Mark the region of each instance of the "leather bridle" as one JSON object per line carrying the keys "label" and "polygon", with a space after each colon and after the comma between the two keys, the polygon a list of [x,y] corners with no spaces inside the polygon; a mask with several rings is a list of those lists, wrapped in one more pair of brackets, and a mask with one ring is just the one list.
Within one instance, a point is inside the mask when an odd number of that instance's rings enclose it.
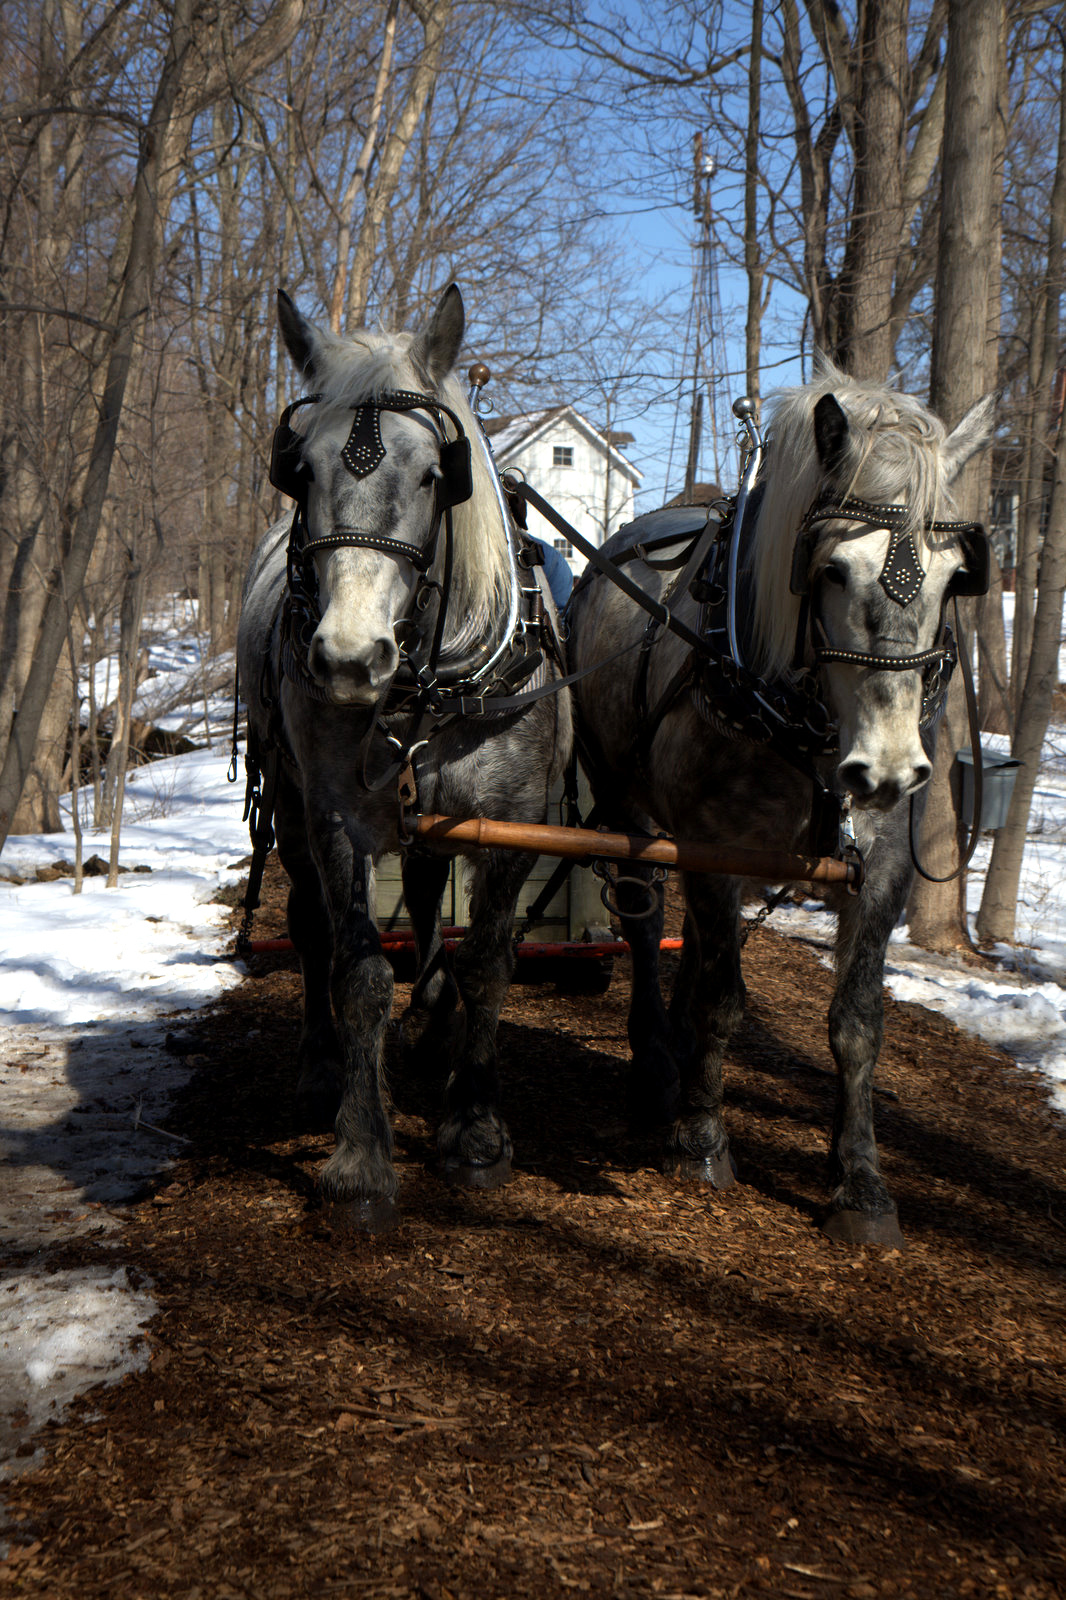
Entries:
{"label": "leather bridle", "polygon": [[[890,599],[903,608],[916,599],[925,577],[913,540],[911,512],[903,505],[879,505],[850,497],[820,499],[804,516],[794,550],[791,590],[802,597],[801,631],[806,631],[808,616],[815,664],[820,665],[838,663],[884,671],[924,670],[955,660],[956,652],[942,614],[937,643],[926,651],[894,656],[832,647],[818,611],[811,606],[810,566],[817,537],[815,530],[828,520],[843,520],[889,531],[889,545],[878,581]],[[926,531],[952,535],[959,541],[967,557],[967,567],[953,578],[944,598],[988,592],[989,563],[987,537],[980,523],[929,519],[924,524]]]}
{"label": "leather bridle", "polygon": [[[951,579],[943,598],[936,644],[929,650],[897,656],[833,648],[811,597],[810,568],[819,525],[835,518],[889,531],[890,539],[879,581],[889,598],[903,608],[918,595],[925,575],[914,544],[911,514],[906,506],[876,504],[849,497],[820,499],[805,515],[794,550],[791,587],[802,599],[796,652],[799,656],[808,627],[816,665],[839,663],[877,671],[921,670],[923,677],[920,729],[935,728],[954,666],[960,657],[972,746],[975,753],[975,804],[969,839],[955,871],[941,878],[926,871],[918,857],[914,821],[914,799],[911,795],[909,835],[912,860],[918,874],[929,882],[949,882],[961,875],[972,859],[980,833],[981,783],[980,732],[972,669],[958,613],[958,598],[986,594],[990,583],[990,546],[983,524],[974,522],[930,519],[923,523],[926,531],[951,535],[961,544],[967,565]],[[949,600],[954,604],[955,628],[953,633],[945,618]]]}

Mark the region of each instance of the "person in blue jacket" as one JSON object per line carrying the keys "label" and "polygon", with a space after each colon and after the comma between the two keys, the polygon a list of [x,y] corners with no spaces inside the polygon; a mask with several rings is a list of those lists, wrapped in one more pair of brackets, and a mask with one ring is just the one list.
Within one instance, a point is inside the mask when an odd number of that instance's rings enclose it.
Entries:
{"label": "person in blue jacket", "polygon": [[543,555],[543,563],[551,594],[557,608],[561,612],[567,604],[574,584],[574,576],[564,555],[548,540],[529,532],[525,502],[519,494],[508,493],[507,498],[512,516],[516,524],[531,542],[539,548]]}
{"label": "person in blue jacket", "polygon": [[549,588],[557,608],[561,612],[568,602],[574,582],[574,576],[564,555],[551,543],[530,533],[529,538],[540,547],[544,556],[544,566]]}

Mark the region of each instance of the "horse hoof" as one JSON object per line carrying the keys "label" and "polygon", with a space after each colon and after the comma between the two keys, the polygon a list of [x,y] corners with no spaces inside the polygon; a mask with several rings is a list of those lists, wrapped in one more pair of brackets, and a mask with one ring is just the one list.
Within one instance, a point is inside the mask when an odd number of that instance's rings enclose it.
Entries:
{"label": "horse hoof", "polygon": [[729,1188],[736,1182],[736,1169],[731,1155],[728,1151],[717,1157],[710,1156],[700,1159],[682,1158],[679,1163],[679,1175],[686,1180],[705,1183],[717,1190]]}
{"label": "horse hoof", "polygon": [[362,1198],[349,1201],[323,1200],[321,1207],[321,1215],[326,1224],[338,1233],[345,1234],[376,1235],[391,1231],[398,1221],[396,1204],[391,1200]]}
{"label": "horse hoof", "polygon": [[511,1178],[511,1160],[509,1155],[504,1155],[489,1163],[477,1163],[455,1159],[446,1161],[443,1168],[445,1181],[453,1187],[490,1191],[504,1187]]}
{"label": "horse hoof", "polygon": [[830,1214],[823,1224],[822,1231],[834,1242],[849,1245],[878,1245],[898,1249],[904,1247],[904,1240],[895,1210],[878,1214],[868,1214],[850,1210],[838,1210]]}

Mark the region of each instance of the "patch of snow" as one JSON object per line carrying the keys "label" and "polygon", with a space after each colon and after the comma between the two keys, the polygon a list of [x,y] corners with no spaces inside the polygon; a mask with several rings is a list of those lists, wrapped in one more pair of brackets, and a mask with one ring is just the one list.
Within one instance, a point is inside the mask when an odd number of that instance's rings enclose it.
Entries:
{"label": "patch of snow", "polygon": [[52,1273],[30,1266],[11,1274],[0,1288],[0,1391],[5,1399],[0,1416],[0,1481],[35,1463],[34,1452],[18,1453],[45,1422],[60,1417],[77,1394],[100,1383],[110,1385],[147,1364],[148,1352],[140,1333],[157,1308],[147,1294],[133,1287],[123,1265],[109,1270],[100,1266]]}
{"label": "patch of snow", "polygon": [[[115,890],[102,878],[86,879],[78,896],[69,877],[38,883],[35,869],[74,857],[72,833],[11,837],[4,850],[0,902],[0,1243],[19,1264],[0,1288],[0,1477],[33,1461],[25,1446],[37,1426],[60,1413],[75,1394],[142,1366],[147,1356],[136,1335],[155,1311],[149,1294],[131,1286],[121,1261],[60,1272],[47,1271],[48,1249],[83,1235],[118,1252],[122,1225],[111,1209],[130,1199],[166,1169],[180,1144],[166,1132],[171,1096],[189,1079],[188,1063],[164,1049],[165,1016],[204,1007],[241,979],[242,969],[227,953],[226,907],[210,903],[220,887],[240,881],[237,863],[250,849],[239,789],[227,782],[228,751],[222,746],[138,768],[129,775],[120,863],[152,870],[121,874]],[[84,854],[108,857],[110,837],[86,831]]]}
{"label": "patch of snow", "polygon": [[[0,1019],[40,1025],[129,1020],[204,1006],[240,979],[240,970],[224,958],[226,907],[210,903],[219,888],[239,881],[235,862],[249,853],[248,837],[235,787],[226,782],[225,756],[208,750],[136,768],[126,784],[130,822],[123,827],[120,865],[151,868],[147,873],[122,872],[116,889],[108,889],[104,878],[85,878],[81,894],[74,894],[71,878],[33,882],[35,868],[73,859],[72,834],[12,836],[4,850],[5,869],[31,880],[18,886],[0,880]],[[84,840],[84,855],[109,856],[110,836],[89,831]]]}

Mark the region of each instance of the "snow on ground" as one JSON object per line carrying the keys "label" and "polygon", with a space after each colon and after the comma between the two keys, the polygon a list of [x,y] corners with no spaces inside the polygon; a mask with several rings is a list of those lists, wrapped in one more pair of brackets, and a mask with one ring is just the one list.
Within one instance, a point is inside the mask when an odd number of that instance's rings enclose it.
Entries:
{"label": "snow on ground", "polygon": [[[85,878],[81,894],[74,895],[70,878],[38,883],[35,869],[73,858],[73,834],[12,836],[0,860],[0,877],[8,880],[0,901],[0,1014],[10,1022],[76,1024],[120,1016],[128,1020],[205,1004],[237,979],[233,968],[217,965],[218,939],[226,918],[225,907],[209,904],[218,887],[238,880],[233,864],[249,852],[247,829],[241,820],[243,789],[226,782],[227,756],[218,749],[160,761],[134,770],[128,778],[119,865],[126,867],[115,889],[107,889],[105,877]],[[86,833],[83,854],[109,858],[109,835]]]}
{"label": "snow on ground", "polygon": [[[0,863],[0,1244],[18,1264],[0,1286],[0,1478],[33,1459],[26,1443],[34,1428],[95,1382],[115,1380],[146,1359],[139,1332],[153,1312],[148,1286],[131,1284],[120,1258],[122,1225],[110,1210],[162,1171],[179,1144],[166,1127],[167,1105],[193,1064],[166,1049],[167,1014],[204,1007],[240,978],[240,968],[225,958],[225,910],[211,901],[218,888],[241,877],[235,865],[250,849],[240,807],[244,786],[227,784],[229,704],[201,668],[198,642],[190,630],[171,626],[149,654],[154,675],[141,688],[137,713],[181,732],[210,728],[215,748],[153,763],[129,774],[121,864],[150,871],[123,873],[115,890],[96,877],[75,897],[70,878],[39,883],[35,870],[74,856],[73,834],[11,838]],[[1034,804],[1018,916],[1018,944],[987,972],[914,949],[899,928],[890,945],[885,981],[896,996],[941,1012],[1048,1080],[1055,1103],[1066,1111],[1066,755],[1066,728],[1051,729]],[[113,1266],[61,1273],[48,1270],[48,1247],[78,1234],[115,1251]],[[811,901],[778,909],[773,925],[826,951],[832,946],[832,919]],[[969,878],[969,912],[977,909],[990,844],[983,840]],[[87,833],[83,853],[108,858],[109,839]],[[110,681],[102,664],[97,683]]]}
{"label": "snow on ground", "polygon": [[[129,1199],[163,1171],[180,1142],[164,1126],[171,1097],[187,1080],[191,1063],[166,1049],[167,1017],[204,1007],[241,979],[241,969],[227,957],[226,908],[210,902],[220,887],[239,881],[237,862],[249,852],[247,829],[241,818],[243,787],[227,783],[228,750],[220,741],[214,749],[161,761],[129,774],[120,861],[125,871],[113,890],[103,877],[87,878],[78,896],[69,877],[37,882],[36,870],[74,857],[74,834],[11,837],[0,862],[0,1246],[16,1264],[0,1283],[0,1479],[33,1463],[30,1435],[86,1387],[116,1380],[148,1359],[140,1332],[155,1308],[144,1286],[133,1286],[120,1260],[121,1226],[110,1208]],[[49,1269],[48,1247],[85,1235],[116,1252],[114,1264],[58,1273]],[[109,836],[85,832],[84,856],[109,857]],[[221,701],[211,705],[213,731],[219,735],[231,710]]]}
{"label": "snow on ground", "polygon": [[42,1275],[26,1271],[9,1276],[0,1288],[0,1381],[4,1400],[0,1416],[0,1478],[25,1470],[40,1460],[40,1450],[17,1454],[44,1423],[58,1416],[78,1394],[100,1383],[110,1385],[146,1364],[147,1356],[140,1334],[157,1309],[148,1295],[133,1288],[123,1265],[110,1270],[97,1266]]}

